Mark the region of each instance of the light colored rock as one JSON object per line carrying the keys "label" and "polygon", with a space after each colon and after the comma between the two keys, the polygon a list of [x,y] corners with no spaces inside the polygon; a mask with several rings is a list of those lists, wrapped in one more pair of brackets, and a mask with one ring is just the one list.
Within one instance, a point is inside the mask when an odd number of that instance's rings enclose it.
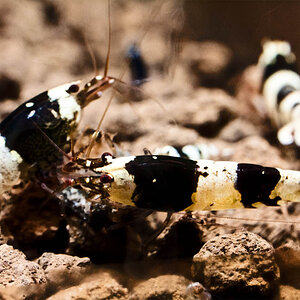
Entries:
{"label": "light colored rock", "polygon": [[146,280],[135,286],[130,297],[130,300],[164,299],[168,299],[181,300],[186,299],[186,290],[191,281],[182,276],[176,275],[163,275],[157,277]]}
{"label": "light colored rock", "polygon": [[128,299],[128,290],[120,285],[109,273],[104,272],[104,273],[97,274],[97,279],[94,278],[89,281],[73,287],[63,290],[48,298],[48,300],[62,300],[60,299],[69,300],[80,300],[84,299],[93,300],[103,300],[107,299],[114,300],[124,300]]}
{"label": "light colored rock", "polygon": [[231,122],[224,128],[222,130],[220,133],[219,137],[225,141],[234,143],[248,136],[256,135],[258,134],[258,130],[257,129],[253,124],[242,119],[236,119]]}
{"label": "light colored rock", "polygon": [[254,298],[275,294],[278,288],[279,274],[279,269],[275,262],[274,249],[269,243],[257,235],[249,232],[240,232],[242,233],[229,234],[210,239],[193,258],[192,273],[194,280],[202,282],[209,290],[217,294],[228,295],[241,296],[246,293]]}
{"label": "light colored rock", "polygon": [[291,286],[285,285],[281,285],[280,288],[280,300],[299,300],[300,298],[300,289],[297,289]]}
{"label": "light colored rock", "polygon": [[279,266],[281,275],[281,281],[297,287],[299,288],[300,278],[300,247],[299,243],[290,241],[289,242],[277,248],[275,251],[276,260]]}
{"label": "light colored rock", "polygon": [[5,288],[4,291],[7,289],[9,294],[11,290],[13,290],[12,297],[18,295],[16,299],[23,299],[32,298],[37,299],[44,294],[46,286],[47,281],[43,270],[37,263],[26,260],[25,255],[21,251],[17,250],[10,246],[4,244],[0,246],[0,288]]}
{"label": "light colored rock", "polygon": [[83,278],[86,274],[89,268],[90,264],[90,258],[79,258],[79,257],[62,254],[45,253],[36,261],[41,267],[44,271],[49,285],[53,288],[57,289],[63,285],[71,285],[76,283]]}

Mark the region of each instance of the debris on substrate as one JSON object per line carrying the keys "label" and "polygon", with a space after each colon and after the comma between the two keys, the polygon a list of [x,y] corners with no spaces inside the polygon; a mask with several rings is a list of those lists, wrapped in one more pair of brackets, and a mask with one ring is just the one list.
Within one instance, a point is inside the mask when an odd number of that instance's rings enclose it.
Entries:
{"label": "debris on substrate", "polygon": [[[300,205],[290,205],[285,208],[243,209],[208,213],[174,214],[169,224],[158,237],[154,237],[166,218],[166,214],[134,209],[106,202],[94,204],[83,202],[84,192],[76,189],[66,190],[64,201],[42,190],[38,184],[32,183],[1,199],[0,272],[0,299],[211,299],[244,299],[247,293],[249,299],[300,299],[299,226]],[[171,29],[165,26],[166,13],[162,13],[149,37],[145,36],[146,49],[142,48],[152,76],[143,88],[146,92],[141,101],[128,105],[128,99],[119,99],[111,105],[103,129],[114,135],[122,151],[142,155],[144,147],[150,150],[169,144],[180,146],[188,144],[213,144],[217,149],[214,159],[262,164],[287,169],[300,169],[294,149],[282,149],[276,141],[276,130],[272,128],[263,108],[263,102],[259,95],[259,70],[253,65],[241,71],[229,46],[213,40],[199,42],[186,40],[181,53],[170,68],[175,70],[171,80],[158,75],[159,71],[166,69],[165,62],[169,60],[170,49],[164,39]],[[107,43],[106,36],[101,32],[107,21],[102,3],[95,1],[93,10],[84,2],[34,1],[23,3],[16,0],[0,4],[0,12],[7,12],[0,25],[1,35],[1,75],[4,92],[1,96],[1,120],[24,100],[56,85],[82,77],[87,78],[93,76],[86,46],[79,37],[83,32],[95,50],[97,63],[104,64]],[[152,2],[120,1],[112,10],[112,34],[111,75],[119,74],[126,37],[134,35],[133,27],[142,23]],[[81,128],[95,128],[105,105],[100,101],[86,109]],[[102,152],[101,147],[95,146],[93,155]],[[167,9],[173,1],[166,1]]]}

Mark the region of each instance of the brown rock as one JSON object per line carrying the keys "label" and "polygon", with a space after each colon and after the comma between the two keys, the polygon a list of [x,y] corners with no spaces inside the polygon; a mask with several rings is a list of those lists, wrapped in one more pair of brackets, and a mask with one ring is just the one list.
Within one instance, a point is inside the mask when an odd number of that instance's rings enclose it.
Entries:
{"label": "brown rock", "polygon": [[[198,131],[199,134],[205,137],[215,137],[228,122],[235,118],[236,112],[236,104],[233,98],[232,98],[222,90],[216,89],[206,89],[202,88],[197,90],[188,98],[188,105],[184,105],[183,99],[178,99],[177,103],[173,103],[174,116],[178,124],[188,128],[192,128]],[[178,107],[184,107],[184,110],[178,110]]]}
{"label": "brown rock", "polygon": [[281,275],[281,279],[283,282],[287,282],[292,285],[300,289],[300,247],[299,243],[291,242],[285,244],[281,246],[275,250],[275,254],[276,260],[279,266]]}
{"label": "brown rock", "polygon": [[267,296],[271,295],[277,292],[279,277],[279,269],[275,262],[274,251],[273,246],[257,235],[249,232],[242,232],[240,233],[230,234],[217,237],[208,241],[194,257],[193,261],[192,272],[194,280],[202,282],[210,291],[216,294],[229,295],[234,298],[246,295],[251,298]]}
{"label": "brown rock", "polygon": [[22,299],[24,298],[22,292],[17,288],[11,287],[9,287],[4,288],[0,288],[0,299],[3,300],[15,300]]}
{"label": "brown rock", "polygon": [[280,288],[280,300],[296,300],[300,299],[300,291],[299,289],[295,289],[294,287],[286,285],[281,285]]}
{"label": "brown rock", "polygon": [[44,271],[49,285],[53,288],[57,289],[60,285],[71,285],[77,282],[83,278],[88,270],[90,265],[90,258],[80,258],[75,256],[71,256],[63,254],[45,253],[36,261]]}
{"label": "brown rock", "polygon": [[258,135],[258,131],[256,127],[252,124],[242,119],[236,119],[231,122],[224,128],[222,130],[219,135],[220,138],[228,142],[232,142],[233,143],[238,141],[248,136],[254,135]]}
{"label": "brown rock", "polygon": [[44,294],[46,285],[46,278],[44,273],[41,267],[36,263],[26,260],[25,255],[20,251],[15,249],[11,246],[5,244],[0,246],[0,287],[10,288],[7,290],[14,289],[14,295],[19,294],[18,299],[37,298]]}
{"label": "brown rock", "polygon": [[128,290],[120,285],[109,273],[104,272],[104,273],[97,274],[97,279],[92,279],[91,281],[83,283],[79,285],[63,290],[48,298],[48,300],[59,300],[63,299],[68,300],[80,300],[84,299],[95,300],[103,300],[107,299],[116,300],[123,300],[128,299]]}
{"label": "brown rock", "polygon": [[163,275],[153,278],[151,278],[141,283],[134,287],[133,291],[130,297],[130,300],[163,299],[172,299],[181,300],[186,299],[186,291],[187,287],[191,282],[183,276],[175,275]]}
{"label": "brown rock", "polygon": [[230,160],[240,162],[259,164],[272,167],[278,167],[286,169],[296,168],[298,164],[290,163],[285,160],[281,158],[281,154],[279,150],[273,146],[270,145],[266,140],[259,136],[250,136],[238,142],[235,146],[234,153],[230,158]]}

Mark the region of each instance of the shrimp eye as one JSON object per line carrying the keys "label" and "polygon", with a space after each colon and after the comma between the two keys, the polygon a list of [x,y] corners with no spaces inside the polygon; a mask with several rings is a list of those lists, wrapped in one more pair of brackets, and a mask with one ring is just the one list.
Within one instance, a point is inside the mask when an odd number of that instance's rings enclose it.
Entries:
{"label": "shrimp eye", "polygon": [[112,154],[108,152],[105,152],[101,155],[101,159],[104,164],[108,164],[113,157],[113,156]]}
{"label": "shrimp eye", "polygon": [[67,91],[69,94],[72,93],[77,93],[79,90],[79,85],[75,84],[74,84],[72,85],[71,85]]}
{"label": "shrimp eye", "polygon": [[110,183],[114,181],[114,179],[112,175],[108,174],[102,174],[100,177],[101,184],[102,183]]}

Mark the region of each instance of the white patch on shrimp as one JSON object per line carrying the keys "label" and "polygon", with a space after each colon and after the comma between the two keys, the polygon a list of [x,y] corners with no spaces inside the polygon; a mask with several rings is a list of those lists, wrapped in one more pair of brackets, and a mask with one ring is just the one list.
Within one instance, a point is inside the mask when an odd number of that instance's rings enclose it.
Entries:
{"label": "white patch on shrimp", "polygon": [[36,111],[35,110],[31,110],[33,111],[30,111],[29,115],[28,113],[27,119],[29,119],[34,116]]}
{"label": "white patch on shrimp", "polygon": [[48,98],[49,96],[51,102],[56,101],[58,101],[57,102],[59,106],[59,111],[61,118],[71,121],[75,120],[75,115],[77,114],[76,122],[79,121],[79,117],[81,109],[81,108],[76,99],[76,96],[72,95],[71,95],[67,92],[70,86],[73,85],[77,85],[81,82],[79,81],[75,81],[77,82],[74,82],[62,85],[49,90],[48,93]]}
{"label": "white patch on shrimp", "polygon": [[292,71],[286,70],[282,70],[275,73],[269,77],[266,81],[264,85],[263,92],[264,98],[266,99],[269,115],[272,116],[278,127],[281,125],[279,114],[277,108],[277,97],[279,92],[283,86],[287,85],[292,87],[296,90],[300,90],[300,76],[296,73]]}
{"label": "white patch on shrimp", "polygon": [[155,149],[154,154],[155,155],[166,155],[174,157],[180,157],[180,154],[179,153],[174,147],[170,146],[163,146],[165,147]]}
{"label": "white patch on shrimp", "polygon": [[19,165],[22,161],[22,159],[20,155],[15,151],[10,149],[5,145],[6,143],[5,137],[4,137],[0,135],[0,192],[1,194],[10,190],[12,186],[18,183],[20,178],[20,174]]}
{"label": "white patch on shrimp", "polygon": [[60,116],[64,119],[69,120],[71,121],[75,119],[75,115],[78,114],[79,116],[81,109],[81,108],[79,104],[77,102],[75,97],[70,95],[66,98],[62,98],[58,99],[58,101]]}
{"label": "white patch on shrimp", "polygon": [[292,64],[296,61],[296,57],[295,57],[294,53],[291,52],[291,47],[289,43],[285,41],[273,40],[269,40],[271,41],[266,41],[263,45],[263,51],[260,57],[259,58],[259,64],[264,67],[275,62],[277,55],[281,55],[285,57],[288,63]]}
{"label": "white patch on shrimp", "polygon": [[197,162],[198,169],[197,170],[200,174],[198,181],[197,191],[192,196],[193,204],[185,210],[219,210],[233,208],[242,208],[244,207],[241,201],[241,194],[234,186],[237,179],[237,162],[227,162],[225,161],[217,162],[209,160],[201,160]]}
{"label": "white patch on shrimp", "polygon": [[47,93],[49,98],[50,98],[50,102],[56,101],[61,98],[66,98],[70,96],[70,95],[67,91],[69,90],[70,86],[75,85],[77,85],[81,83],[81,81],[75,81],[73,82],[61,85],[51,89],[49,89]]}
{"label": "white patch on shrimp", "polygon": [[126,157],[121,157],[113,159],[112,159],[110,164],[106,166],[97,168],[94,169],[95,172],[105,172],[110,173],[113,171],[125,168],[125,165],[136,158],[135,156],[130,156]]}
{"label": "white patch on shrimp", "polygon": [[133,156],[123,157],[117,158],[112,160],[111,164],[100,168],[96,168],[94,172],[100,172],[107,173],[113,176],[114,180],[108,188],[109,198],[112,201],[124,204],[126,205],[135,206],[135,205],[131,198],[137,185],[134,182],[134,176],[128,173],[125,167],[127,163],[134,160],[137,157]]}
{"label": "white patch on shrimp", "polygon": [[35,105],[34,104],[33,102],[29,102],[24,105],[29,108]]}
{"label": "white patch on shrimp", "polygon": [[282,100],[279,106],[280,120],[283,124],[285,124],[289,122],[294,119],[294,120],[298,119],[299,121],[300,113],[299,108],[300,108],[298,104],[300,104],[300,91],[298,90],[290,93]]}

